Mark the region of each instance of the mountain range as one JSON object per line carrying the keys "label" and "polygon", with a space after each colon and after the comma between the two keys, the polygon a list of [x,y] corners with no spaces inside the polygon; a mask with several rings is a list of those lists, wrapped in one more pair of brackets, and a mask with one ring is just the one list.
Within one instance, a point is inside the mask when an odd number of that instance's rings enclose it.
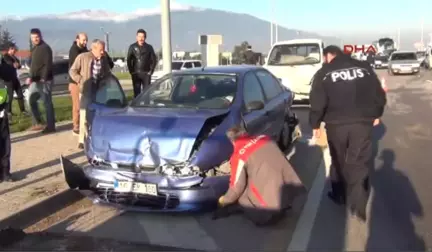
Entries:
{"label": "mountain range", "polygon": [[[99,38],[104,39],[104,34],[100,28],[109,33],[110,50],[120,52],[124,52],[130,44],[134,42],[137,29],[142,28],[146,30],[148,35],[148,41],[157,51],[161,46],[161,26],[159,9],[141,9],[130,13],[121,14],[108,12],[101,10],[85,10],[57,15],[45,15],[24,17],[14,16],[3,17],[0,24],[9,30],[20,48],[28,48],[28,33],[31,28],[40,28],[45,39],[57,53],[62,52],[67,52],[77,32],[87,32],[90,39]],[[203,34],[219,34],[223,36],[222,51],[232,51],[234,47],[244,41],[248,41],[256,51],[267,53],[270,48],[270,23],[266,21],[247,14],[242,14],[212,9],[205,9],[173,3],[171,7],[171,19],[172,47],[173,51],[194,51],[199,50],[198,37]],[[321,38],[327,43],[340,43],[340,39],[310,32],[300,31],[278,26],[278,40],[286,40],[296,38]]]}
{"label": "mountain range", "polygon": [[[102,10],[84,10],[61,14],[42,15],[21,17],[17,16],[0,17],[0,25],[9,30],[20,48],[28,48],[28,33],[31,28],[40,28],[43,33],[45,39],[57,53],[66,53],[70,46],[77,32],[86,32],[89,36],[90,40],[96,38],[105,38],[101,28],[106,32],[109,32],[110,50],[119,53],[125,53],[129,45],[134,42],[137,29],[142,28],[148,32],[148,43],[152,44],[157,51],[161,46],[161,33],[160,8],[151,9],[139,9],[129,13],[115,13]],[[219,34],[223,36],[222,51],[233,51],[234,46],[246,40],[250,43],[255,51],[267,53],[270,48],[270,23],[251,15],[212,9],[199,8],[192,6],[182,5],[172,1],[171,6],[171,19],[172,51],[199,51],[198,39],[199,35],[208,34]],[[369,34],[358,34],[342,35],[338,37],[278,26],[278,40],[287,40],[297,38],[322,38],[326,44],[369,44],[379,38],[388,36],[388,31],[373,31]],[[413,49],[413,44],[419,41],[420,31],[402,31],[401,49]],[[425,40],[428,41],[428,32],[425,32]]]}

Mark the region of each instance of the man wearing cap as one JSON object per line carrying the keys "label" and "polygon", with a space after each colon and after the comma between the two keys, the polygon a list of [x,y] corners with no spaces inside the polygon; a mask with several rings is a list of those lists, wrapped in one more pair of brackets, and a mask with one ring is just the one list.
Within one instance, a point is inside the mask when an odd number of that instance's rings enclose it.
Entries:
{"label": "man wearing cap", "polygon": [[[10,161],[11,143],[10,138],[9,125],[7,113],[8,95],[8,90],[6,85],[2,77],[4,76],[0,76],[0,183],[7,181],[8,182],[13,181],[10,172]],[[0,63],[0,74],[3,75],[4,71],[2,66]]]}
{"label": "man wearing cap", "polygon": [[362,221],[366,221],[366,208],[370,193],[369,174],[372,155],[372,127],[379,122],[378,118],[383,115],[386,99],[385,93],[377,76],[369,64],[352,58],[344,54],[338,46],[329,46],[323,49],[325,64],[314,76],[310,95],[310,122],[315,138],[320,138],[321,134],[320,126],[321,122],[325,122],[327,136],[332,162],[330,174],[332,190],[328,193],[328,197],[336,203],[342,205],[346,203],[351,214]]}

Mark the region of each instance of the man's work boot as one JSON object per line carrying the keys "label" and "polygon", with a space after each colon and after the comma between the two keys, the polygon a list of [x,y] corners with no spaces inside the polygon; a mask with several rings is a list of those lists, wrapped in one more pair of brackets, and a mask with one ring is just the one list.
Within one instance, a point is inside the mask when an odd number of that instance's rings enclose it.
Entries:
{"label": "man's work boot", "polygon": [[84,144],[83,143],[79,143],[78,146],[79,149],[83,150],[84,148]]}

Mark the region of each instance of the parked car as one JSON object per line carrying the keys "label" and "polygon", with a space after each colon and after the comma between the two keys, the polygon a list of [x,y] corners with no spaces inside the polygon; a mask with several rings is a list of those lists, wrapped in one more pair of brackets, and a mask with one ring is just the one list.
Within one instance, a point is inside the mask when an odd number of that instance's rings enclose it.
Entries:
{"label": "parked car", "polygon": [[[202,62],[199,60],[173,60],[171,65],[172,71],[176,71],[188,69],[193,68],[202,67]],[[153,82],[157,80],[162,77],[165,73],[164,74],[163,69],[162,60],[160,60],[151,78],[151,82]]]}
{"label": "parked car", "polygon": [[250,134],[268,134],[279,143],[281,149],[286,150],[300,136],[297,117],[291,108],[294,96],[292,92],[281,84],[275,76],[265,69],[257,66],[237,65],[185,70],[166,75],[156,82],[146,91],[137,97],[128,105],[119,81],[114,77],[106,79],[88,109],[88,129],[89,135],[85,142],[85,153],[90,165],[81,167],[62,157],[61,159],[66,181],[71,189],[87,190],[97,202],[146,211],[192,211],[215,205],[218,198],[226,192],[229,182],[230,167],[228,162],[233,150],[232,145],[224,133],[232,126],[242,124]]}
{"label": "parked car", "polygon": [[[66,92],[68,89],[69,80],[68,77],[68,60],[66,59],[63,59],[53,62],[53,76],[54,74],[53,83],[54,83],[52,92]],[[18,78],[21,84],[24,96],[26,99],[28,96],[28,86],[26,83],[26,79],[30,77],[28,70],[24,71],[20,71],[18,74]],[[16,95],[14,92],[14,96],[16,99]]]}
{"label": "parked car", "polygon": [[412,51],[397,51],[392,53],[389,60],[389,64],[388,71],[390,75],[399,74],[416,74],[420,72],[420,64],[417,59],[416,52]]}

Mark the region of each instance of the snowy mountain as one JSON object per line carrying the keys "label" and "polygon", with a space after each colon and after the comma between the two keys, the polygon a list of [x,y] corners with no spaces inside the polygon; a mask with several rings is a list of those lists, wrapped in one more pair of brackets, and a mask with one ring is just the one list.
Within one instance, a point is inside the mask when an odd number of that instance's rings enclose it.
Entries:
{"label": "snowy mountain", "polygon": [[[69,13],[23,17],[12,16],[4,17],[1,25],[8,29],[15,38],[20,48],[28,48],[28,33],[31,28],[40,28],[46,41],[58,52],[67,52],[77,32],[87,32],[90,39],[103,38],[101,27],[110,34],[110,48],[116,51],[124,51],[134,41],[136,29],[143,28],[148,32],[148,40],[156,49],[160,48],[161,40],[160,25],[160,7],[150,9],[139,9],[129,13],[115,13],[102,10],[83,10]],[[198,50],[198,36],[204,34],[223,34],[223,50],[232,51],[234,46],[244,41],[248,41],[258,51],[265,52],[269,51],[270,37],[270,23],[266,21],[247,14],[243,14],[211,9],[206,9],[183,5],[173,2],[171,5],[172,41],[173,50]],[[279,27],[279,40],[286,40],[296,38],[321,38],[328,43],[339,43],[340,39],[283,27]]]}

